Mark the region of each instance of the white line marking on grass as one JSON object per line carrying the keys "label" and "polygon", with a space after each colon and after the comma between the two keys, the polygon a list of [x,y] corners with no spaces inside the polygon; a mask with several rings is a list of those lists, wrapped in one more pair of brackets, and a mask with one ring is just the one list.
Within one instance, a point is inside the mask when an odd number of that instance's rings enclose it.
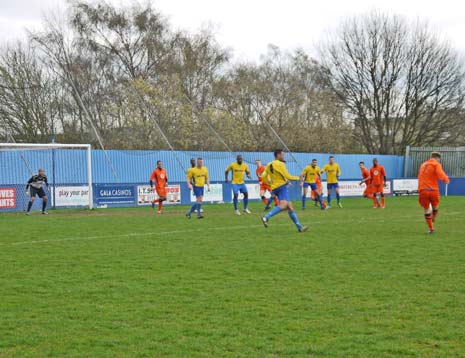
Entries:
{"label": "white line marking on grass", "polygon": [[[193,229],[151,232],[133,233],[124,234],[108,235],[81,237],[68,237],[62,238],[27,241],[23,241],[6,243],[0,243],[0,246],[14,246],[25,245],[42,244],[60,242],[84,240],[94,240],[116,238],[145,237],[143,236],[160,236],[174,234],[179,234],[200,232],[204,232],[206,228],[199,228],[197,229]],[[357,220],[345,220],[331,221],[331,224],[335,225],[344,224],[348,222],[364,224],[372,222],[381,223],[385,223],[384,218],[374,218],[371,216],[367,218],[362,217]],[[264,225],[252,225],[225,226],[208,228],[209,231],[214,230],[225,230],[244,229],[262,227]],[[411,221],[418,217],[418,215],[404,216],[391,219],[396,222],[401,221]],[[288,223],[271,223],[270,228],[278,226],[288,226],[292,227],[292,224]],[[458,212],[448,212],[441,215],[441,217],[454,216],[464,213]],[[327,221],[314,220],[309,223],[310,225],[317,224],[323,224]]]}
{"label": "white line marking on grass", "polygon": [[[112,235],[90,236],[86,237],[70,237],[54,239],[50,239],[29,241],[25,241],[6,243],[0,243],[0,245],[7,246],[13,246],[35,244],[51,243],[60,242],[70,241],[87,240],[93,240],[113,238],[126,238],[133,237],[154,236],[158,236],[175,234],[179,234],[200,232],[204,232],[205,230],[203,227],[198,229],[192,229],[180,230],[151,232],[137,233],[120,234]],[[216,227],[208,228],[208,230],[220,230],[243,229],[248,228],[263,227],[263,225],[243,225],[239,226],[230,226]],[[276,224],[273,226],[279,226],[288,225],[290,224]]]}

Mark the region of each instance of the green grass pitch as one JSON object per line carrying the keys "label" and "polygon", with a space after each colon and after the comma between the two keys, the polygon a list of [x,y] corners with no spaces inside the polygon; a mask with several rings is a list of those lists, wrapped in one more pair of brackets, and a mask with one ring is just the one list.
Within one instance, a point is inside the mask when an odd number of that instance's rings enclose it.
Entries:
{"label": "green grass pitch", "polygon": [[298,235],[287,214],[282,213],[271,221],[267,230],[260,223],[261,204],[252,204],[253,215],[236,217],[230,204],[205,206],[205,220],[185,219],[183,207],[169,207],[161,217],[148,208],[51,211],[47,218],[36,213],[30,218],[18,213],[0,215],[0,357],[452,357],[465,355],[465,201],[463,197],[443,198],[435,236],[428,236],[417,198],[387,198],[386,210],[372,210],[370,200],[344,199],[344,209],[333,208],[327,212],[321,212],[309,204],[306,211],[297,210],[302,223],[311,225],[308,233]]}

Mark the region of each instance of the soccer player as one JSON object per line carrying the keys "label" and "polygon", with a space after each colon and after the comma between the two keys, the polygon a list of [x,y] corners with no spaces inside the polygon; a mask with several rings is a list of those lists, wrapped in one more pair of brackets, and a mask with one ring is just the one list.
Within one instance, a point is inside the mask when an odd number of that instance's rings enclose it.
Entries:
{"label": "soccer player", "polygon": [[327,199],[328,207],[331,207],[331,193],[334,188],[336,194],[337,204],[342,209],[342,205],[340,200],[340,196],[338,180],[341,175],[341,170],[339,166],[335,161],[334,156],[329,156],[329,162],[321,169],[321,174],[326,173],[328,195]]}
{"label": "soccer player", "polygon": [[317,186],[317,180],[320,176],[321,171],[317,164],[317,160],[313,159],[310,165],[306,166],[302,172],[300,178],[300,187],[303,188],[302,201],[302,209],[304,210],[306,207],[306,200],[309,186],[310,187],[315,198],[320,204],[321,209],[325,211],[326,207],[322,200],[322,196],[319,194]]}
{"label": "soccer player", "polygon": [[152,201],[152,208],[154,208],[156,203],[158,203],[158,214],[162,214],[163,201],[167,201],[166,187],[168,184],[168,178],[166,170],[163,168],[161,160],[158,160],[156,169],[152,173],[150,177],[150,184],[152,191],[156,191],[159,197],[158,199]]}
{"label": "soccer player", "polygon": [[376,201],[374,208],[381,207],[383,210],[385,207],[385,202],[384,189],[386,185],[386,174],[385,170],[383,166],[379,164],[377,158],[373,158],[373,165],[370,170],[370,175],[369,180],[371,180],[372,190],[374,196]]}
{"label": "soccer player", "polygon": [[42,200],[42,215],[48,215],[46,208],[48,198],[43,188],[44,184],[49,192],[49,186],[47,178],[44,169],[40,168],[37,175],[33,175],[28,181],[26,187],[26,193],[30,198],[27,209],[26,215],[31,215],[31,209],[35,199],[36,194]]}
{"label": "soccer player", "polygon": [[435,232],[433,224],[438,214],[440,197],[439,192],[438,181],[440,180],[448,184],[449,182],[449,178],[445,173],[440,162],[441,158],[441,154],[437,152],[433,152],[430,159],[424,162],[420,167],[418,177],[419,203],[424,208],[425,212],[424,216],[429,229],[427,233],[432,234]]}
{"label": "soccer player", "polygon": [[268,228],[268,223],[271,218],[279,213],[283,210],[287,210],[290,217],[296,226],[299,232],[304,233],[308,228],[301,225],[295,212],[292,204],[289,200],[288,189],[289,181],[292,180],[297,181],[301,179],[297,176],[293,176],[287,171],[284,159],[285,155],[284,151],[279,149],[274,151],[275,160],[267,164],[265,171],[262,174],[263,181],[272,188],[272,193],[278,197],[279,201],[279,206],[276,206],[261,219],[264,226]]}
{"label": "soccer player", "polygon": [[274,200],[275,206],[279,206],[279,201],[277,197],[275,195],[271,195],[268,199],[264,196],[267,191],[271,194],[271,187],[265,184],[261,176],[265,170],[265,167],[260,160],[256,160],[255,162],[257,167],[256,170],[256,174],[259,182],[260,188],[260,195],[261,199],[265,205],[265,211],[269,210],[271,208],[271,204]]}
{"label": "soccer player", "polygon": [[198,219],[203,219],[203,215],[201,213],[201,205],[203,200],[204,192],[204,187],[206,183],[209,193],[210,191],[210,183],[209,178],[208,171],[207,167],[203,166],[203,158],[197,158],[197,163],[196,167],[192,168],[188,171],[187,179],[187,183],[189,190],[193,190],[194,194],[196,197],[196,203],[194,203],[188,213],[186,213],[186,218],[190,219],[193,212],[197,210],[197,215]]}
{"label": "soccer player", "polygon": [[[194,168],[196,167],[196,160],[195,158],[191,158],[190,161],[190,167],[187,171],[186,176],[189,176],[190,171]],[[191,185],[194,185],[194,182],[191,178]],[[204,213],[203,208],[201,208],[201,213]]]}
{"label": "soccer player", "polygon": [[244,212],[251,215],[251,212],[248,208],[248,192],[247,187],[244,181],[244,173],[248,179],[251,179],[251,175],[247,164],[243,163],[243,159],[242,155],[237,155],[236,162],[231,163],[226,169],[225,174],[225,182],[228,183],[228,177],[229,171],[232,171],[232,179],[233,195],[234,211],[236,215],[241,215],[238,209],[238,200],[239,192],[243,194],[243,198]]}
{"label": "soccer player", "polygon": [[371,179],[370,175],[370,171],[365,167],[365,163],[363,161],[359,163],[360,170],[361,168],[362,179],[359,185],[365,184],[366,186],[365,191],[364,189],[363,195],[365,198],[372,199],[374,203],[374,208],[375,208],[379,205],[377,198],[373,194]]}
{"label": "soccer player", "polygon": [[314,202],[314,206],[318,207],[319,203],[317,195],[322,196],[322,201],[325,207],[326,210],[327,206],[326,203],[324,200],[322,195],[322,191],[321,174],[320,175],[316,177],[316,184],[317,190],[311,190],[311,197]]}

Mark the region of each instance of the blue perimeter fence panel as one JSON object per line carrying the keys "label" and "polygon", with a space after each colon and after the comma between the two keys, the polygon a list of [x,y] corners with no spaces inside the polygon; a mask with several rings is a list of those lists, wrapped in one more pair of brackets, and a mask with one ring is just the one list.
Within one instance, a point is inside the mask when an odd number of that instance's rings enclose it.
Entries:
{"label": "blue perimeter fence panel", "polygon": [[[128,151],[112,150],[105,152],[98,150],[92,150],[94,206],[127,206],[148,205],[139,201],[145,196],[140,191],[148,191],[148,179],[158,160],[162,160],[165,168],[167,168],[170,181],[176,191],[172,196],[178,198],[176,203],[187,204],[192,200],[185,181],[185,171],[189,166],[190,158],[204,157],[205,164],[209,169],[211,182],[216,184],[216,190],[221,192],[221,198],[212,199],[207,202],[232,201],[231,184],[223,184],[225,167],[235,160],[236,153],[223,152],[153,151]],[[88,201],[86,185],[87,181],[87,154],[85,150],[67,149],[47,150],[0,151],[0,210],[24,210],[28,199],[25,193],[25,185],[32,172],[36,173],[39,167],[44,168],[49,178],[49,183],[56,188],[55,195],[50,195],[50,202],[62,207],[71,206],[85,206]],[[375,156],[364,154],[338,154],[334,156],[341,167],[342,172],[341,181],[346,181],[346,185],[357,188],[360,177],[359,162],[364,161],[368,167]],[[321,167],[327,162],[330,154],[314,153],[294,153],[295,161],[288,153],[287,166],[290,173],[298,175],[303,167],[310,163],[313,158],[317,159]],[[403,178],[404,157],[398,156],[381,155],[376,156],[386,169],[389,180]],[[249,164],[253,179],[247,184],[256,184],[255,167],[255,160],[259,159],[265,164],[273,159],[272,153],[254,152],[243,152],[245,162]],[[448,190],[448,195],[465,195],[465,178],[452,178]],[[291,200],[300,200],[300,188],[296,182],[290,189]],[[114,176],[109,163],[110,159],[119,177]],[[441,194],[445,194],[445,186],[441,184]],[[72,198],[62,195],[61,192],[72,194]],[[36,209],[40,205],[38,200],[34,205]],[[182,168],[177,159],[183,164]]]}
{"label": "blue perimeter fence panel", "polygon": [[[210,178],[213,182],[223,180],[226,167],[235,160],[235,155],[227,152],[196,152],[176,151],[174,155],[171,151],[107,151],[108,155],[112,162],[119,176],[119,180],[114,177],[108,166],[108,162],[103,151],[97,150],[93,152],[94,183],[116,183],[147,182],[152,171],[155,167],[157,160],[162,160],[164,166],[167,170],[170,181],[177,182],[185,180],[185,172],[190,166],[189,162],[191,158],[202,157],[209,170]],[[369,166],[375,156],[363,154],[341,154],[335,156],[341,168],[342,174],[341,179],[354,179],[360,177],[359,161],[363,161]],[[300,174],[302,168],[309,164],[313,158],[317,159],[321,168],[328,160],[329,154],[313,153],[292,153],[298,162],[296,163],[288,153],[286,160],[289,172],[296,175]],[[404,157],[389,155],[376,156],[385,168],[389,177],[403,177]],[[266,152],[243,152],[242,154],[253,175],[255,171],[255,160],[259,159],[265,164],[273,159],[273,154]],[[175,155],[183,163],[183,167],[177,162]]]}
{"label": "blue perimeter fence panel", "polygon": [[[100,184],[147,183],[157,161],[162,159],[164,167],[167,169],[170,182],[180,182],[185,180],[185,171],[189,166],[190,158],[202,157],[209,170],[211,181],[223,181],[225,168],[234,161],[236,153],[220,152],[158,151],[137,151],[109,150],[105,152],[101,150],[92,150],[93,183]],[[54,178],[56,184],[69,183],[87,183],[87,159],[85,150],[67,149],[47,150],[0,151],[0,184],[24,184],[31,175],[31,171],[35,173],[39,167],[44,168],[51,183]],[[341,168],[342,173],[341,180],[360,179],[359,161],[364,161],[369,168],[373,158],[377,157],[386,170],[388,178],[399,178],[403,176],[404,160],[403,156],[356,154],[334,154],[335,158]],[[290,173],[296,175],[315,157],[321,167],[327,162],[330,154],[314,153],[292,153],[298,163],[287,153],[287,166]],[[244,160],[248,165],[255,180],[255,160],[259,159],[265,164],[273,159],[273,154],[269,152],[243,152]],[[116,178],[108,161],[114,166],[117,176]],[[183,168],[176,159],[176,156],[183,165]]]}

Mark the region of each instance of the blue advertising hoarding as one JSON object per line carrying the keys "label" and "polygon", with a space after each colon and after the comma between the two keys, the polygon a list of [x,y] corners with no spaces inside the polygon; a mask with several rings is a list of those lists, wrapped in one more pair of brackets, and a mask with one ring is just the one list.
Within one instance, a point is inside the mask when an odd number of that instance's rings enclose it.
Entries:
{"label": "blue advertising hoarding", "polygon": [[137,189],[135,185],[121,184],[117,185],[113,184],[95,184],[94,187],[94,203],[97,207],[114,206],[131,206],[137,204]]}

